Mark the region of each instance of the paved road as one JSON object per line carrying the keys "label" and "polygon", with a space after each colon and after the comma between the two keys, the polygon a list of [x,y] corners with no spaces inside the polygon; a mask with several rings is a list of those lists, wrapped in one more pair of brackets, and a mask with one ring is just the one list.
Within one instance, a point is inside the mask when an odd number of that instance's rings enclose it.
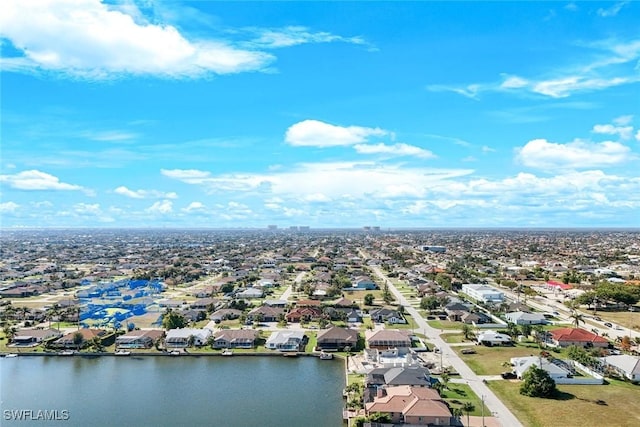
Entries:
{"label": "paved road", "polygon": [[383,273],[378,266],[371,266],[374,273],[385,282],[388,284],[389,288],[399,302],[414,319],[419,327],[419,332],[424,333],[428,340],[441,349],[442,356],[447,359],[448,363],[459,373],[461,378],[467,383],[477,396],[484,398],[484,402],[493,415],[498,418],[500,424],[504,427],[518,427],[523,425],[513,414],[482,381],[480,377],[473,372],[451,348],[448,344],[440,338],[438,329],[432,328],[418,312],[406,299]]}
{"label": "paved road", "polygon": [[[288,300],[291,295],[293,290],[293,286],[289,285],[285,291],[283,293],[280,298],[281,300],[288,301]],[[306,272],[300,272],[293,281],[297,284],[299,284],[300,283],[306,274]]]}

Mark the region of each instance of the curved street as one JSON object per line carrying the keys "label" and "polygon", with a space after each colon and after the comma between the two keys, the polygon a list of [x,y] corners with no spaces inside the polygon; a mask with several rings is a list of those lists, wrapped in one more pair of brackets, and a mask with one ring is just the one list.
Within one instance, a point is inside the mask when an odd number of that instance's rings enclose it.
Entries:
{"label": "curved street", "polygon": [[517,427],[523,425],[513,414],[497,397],[487,386],[478,375],[474,373],[439,335],[440,331],[430,326],[418,312],[398,290],[380,269],[377,265],[369,266],[377,276],[386,283],[396,299],[414,319],[419,327],[418,331],[424,333],[428,341],[436,345],[440,350],[442,355],[455,370],[459,373],[462,380],[468,384],[477,396],[484,399],[484,403],[491,412],[488,416],[494,416],[500,424],[505,427]]}

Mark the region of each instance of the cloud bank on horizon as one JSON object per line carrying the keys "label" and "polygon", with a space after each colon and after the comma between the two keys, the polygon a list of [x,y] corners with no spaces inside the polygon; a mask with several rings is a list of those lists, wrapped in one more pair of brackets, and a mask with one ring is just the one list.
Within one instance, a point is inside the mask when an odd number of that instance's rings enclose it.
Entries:
{"label": "cloud bank on horizon", "polygon": [[6,1],[0,16],[2,157],[0,161],[0,215],[2,227],[263,227],[270,224],[322,227],[548,227],[640,227],[640,110],[640,37],[635,20],[640,4],[621,2],[493,4],[423,3],[249,3],[64,0],[35,2]]}

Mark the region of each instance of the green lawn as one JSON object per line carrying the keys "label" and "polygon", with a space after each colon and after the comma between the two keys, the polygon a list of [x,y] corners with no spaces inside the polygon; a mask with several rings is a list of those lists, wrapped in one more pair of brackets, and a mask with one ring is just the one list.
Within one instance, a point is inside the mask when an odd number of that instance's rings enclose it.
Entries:
{"label": "green lawn", "polygon": [[[443,390],[441,397],[447,402],[448,402],[451,408],[461,407],[466,402],[470,402],[474,405],[475,409],[473,412],[469,412],[471,416],[482,416],[482,400],[472,391],[468,384],[450,383],[448,385],[449,389]],[[491,416],[491,411],[484,405],[484,414],[487,416]],[[463,418],[467,415],[465,414]]]}
{"label": "green lawn", "polygon": [[452,333],[448,333],[446,334],[442,334],[441,337],[445,342],[450,343],[458,343],[467,342],[471,344],[474,342],[470,341],[465,341],[464,336],[463,334]]}
{"label": "green lawn", "polygon": [[558,386],[560,393],[557,399],[545,399],[528,397],[518,394],[520,382],[513,381],[491,381],[487,384],[526,427],[562,426],[567,427],[635,426],[640,425],[640,387],[625,383],[614,381],[607,385],[562,385]]}
{"label": "green lawn", "polygon": [[[540,351],[537,346],[533,345],[529,347],[521,345],[515,346],[497,347],[475,346],[473,347],[477,354],[471,354],[465,355],[460,352],[466,347],[451,347],[475,373],[479,375],[497,375],[508,369],[501,365],[505,362],[509,362],[512,357],[520,357],[534,355],[539,355]],[[553,353],[557,358],[560,354]]]}
{"label": "green lawn", "polygon": [[427,323],[432,327],[438,329],[456,329],[460,330],[462,324],[459,322],[454,322],[446,320],[428,320]]}

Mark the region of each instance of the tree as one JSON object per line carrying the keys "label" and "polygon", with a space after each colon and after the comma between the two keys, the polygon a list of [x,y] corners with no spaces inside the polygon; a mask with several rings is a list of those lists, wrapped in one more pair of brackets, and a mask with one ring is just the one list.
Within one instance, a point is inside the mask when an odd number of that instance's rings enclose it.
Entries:
{"label": "tree", "polygon": [[470,413],[474,411],[475,410],[475,406],[470,402],[466,402],[462,405],[461,409],[466,413],[467,417],[467,425],[470,425],[469,418]]}
{"label": "tree", "polygon": [[445,371],[441,373],[440,378],[440,382],[442,383],[443,389],[448,389],[448,385],[450,381],[450,376],[448,372],[446,371]]}
{"label": "tree", "polygon": [[104,346],[101,338],[96,336],[92,338],[89,344],[92,349],[96,352],[101,352],[104,350]]}
{"label": "tree", "polygon": [[547,398],[553,396],[556,391],[556,386],[555,382],[544,369],[539,368],[533,365],[523,374],[523,381],[520,388],[520,394],[532,397],[543,397]]}
{"label": "tree", "polygon": [[166,330],[183,328],[187,325],[187,321],[184,316],[170,309],[169,308],[163,317],[162,324]]}
{"label": "tree", "polygon": [[73,343],[76,347],[79,350],[84,341],[84,337],[82,333],[78,331],[73,334]]}
{"label": "tree", "polygon": [[462,332],[464,336],[465,340],[470,340],[473,336],[474,335],[472,327],[469,324],[463,323],[461,327]]}
{"label": "tree", "polygon": [[439,299],[437,297],[433,296],[422,297],[420,304],[420,308],[425,310],[432,311],[439,307],[440,303]]}
{"label": "tree", "polygon": [[576,310],[573,310],[571,315],[570,318],[573,319],[574,327],[578,329],[579,325],[580,322],[585,323],[584,317],[581,313]]}
{"label": "tree", "polygon": [[383,301],[387,304],[391,303],[394,299],[391,293],[387,282],[385,280],[385,284],[384,284],[382,293]]}
{"label": "tree", "polygon": [[529,337],[531,334],[533,327],[532,329],[532,325],[528,324],[521,324],[520,327],[521,334],[526,337]]}
{"label": "tree", "polygon": [[3,332],[5,335],[7,339],[8,343],[11,343],[17,333],[17,329],[12,325],[8,323],[3,327]]}
{"label": "tree", "polygon": [[390,414],[386,413],[376,412],[369,416],[369,421],[375,423],[390,423],[392,420]]}
{"label": "tree", "polygon": [[369,293],[364,296],[364,304],[368,306],[369,306],[373,305],[374,299],[374,295],[370,293]]}

